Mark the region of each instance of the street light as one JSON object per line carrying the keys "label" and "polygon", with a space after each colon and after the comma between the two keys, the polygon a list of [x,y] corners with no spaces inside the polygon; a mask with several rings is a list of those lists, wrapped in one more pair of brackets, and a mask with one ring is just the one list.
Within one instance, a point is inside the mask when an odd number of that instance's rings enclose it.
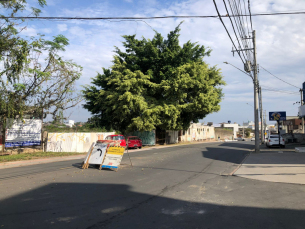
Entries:
{"label": "street light", "polygon": [[228,64],[232,66],[242,72],[247,75],[253,79],[251,75],[237,67],[227,62],[223,62],[223,63]]}

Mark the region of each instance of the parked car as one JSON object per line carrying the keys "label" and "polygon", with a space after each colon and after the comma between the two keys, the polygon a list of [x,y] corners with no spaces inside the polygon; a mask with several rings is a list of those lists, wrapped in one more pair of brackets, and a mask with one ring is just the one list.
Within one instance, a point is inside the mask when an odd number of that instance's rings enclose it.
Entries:
{"label": "parked car", "polygon": [[125,147],[126,147],[126,141],[124,136],[122,135],[108,135],[105,139],[105,140],[109,140],[120,141],[120,146]]}
{"label": "parked car", "polygon": [[237,141],[245,141],[245,139],[241,137],[236,138]]}
{"label": "parked car", "polygon": [[253,137],[252,136],[251,141],[255,141],[255,137]]}
{"label": "parked car", "polygon": [[135,136],[129,136],[128,139],[128,148],[140,148],[141,150],[142,146],[142,141],[139,137]]}
{"label": "parked car", "polygon": [[266,146],[268,147],[275,146],[281,146],[279,147],[285,148],[285,138],[284,140],[281,136],[280,139],[280,145],[279,142],[279,135],[270,135],[266,142]]}

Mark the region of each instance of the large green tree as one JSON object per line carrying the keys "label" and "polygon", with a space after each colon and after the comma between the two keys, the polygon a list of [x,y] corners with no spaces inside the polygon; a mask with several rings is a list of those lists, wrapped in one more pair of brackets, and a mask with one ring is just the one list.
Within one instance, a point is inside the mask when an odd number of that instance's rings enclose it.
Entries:
{"label": "large green tree", "polygon": [[[57,111],[67,109],[76,105],[80,100],[80,96],[75,94],[75,86],[76,80],[80,77],[82,68],[70,60],[66,60],[58,54],[66,49],[64,48],[69,44],[68,39],[61,35],[54,36],[52,40],[46,40],[41,34],[35,37],[27,38],[21,35],[22,30],[26,28],[22,20],[13,19],[15,15],[29,9],[33,15],[38,16],[41,11],[39,8],[31,7],[27,7],[27,0],[11,0],[9,1],[0,1],[1,8],[5,10],[5,15],[0,15],[1,28],[0,31],[0,91],[1,95],[0,100],[0,121],[10,118],[22,117],[23,114],[40,113],[43,109],[45,113],[56,115]],[[44,7],[46,4],[46,0],[37,0],[38,7]]]}
{"label": "large green tree", "polygon": [[187,129],[192,121],[195,122],[209,114],[220,110],[219,104],[222,98],[222,90],[220,86],[225,84],[222,78],[220,70],[214,66],[212,67],[203,61],[203,58],[210,55],[211,50],[190,41],[180,46],[179,39],[180,24],[176,29],[168,34],[167,39],[163,38],[160,33],[156,32],[152,40],[143,38],[139,40],[134,35],[128,36],[123,36],[125,40],[123,44],[125,51],[116,47],[113,66],[109,69],[103,68],[103,74],[99,74],[93,79],[92,84],[85,87],[83,91],[86,102],[84,107],[101,120],[107,128],[111,127],[124,133],[135,130],[150,130],[158,128],[174,130]]}
{"label": "large green tree", "polygon": [[[3,125],[3,130],[5,130],[6,122],[7,118],[23,118],[24,114],[32,114],[42,118],[42,112],[45,114],[51,114],[55,117],[58,110],[64,110],[76,105],[81,99],[80,94],[75,93],[75,88],[76,80],[80,77],[82,68],[71,60],[66,60],[58,54],[66,49],[65,48],[69,43],[67,38],[61,35],[54,36],[52,40],[46,40],[41,34],[36,37],[27,38],[21,35],[23,21],[14,19],[15,15],[25,10],[27,3],[25,0],[12,0],[8,1],[0,1],[0,5],[5,11],[6,15],[0,15],[1,28],[0,31],[0,94],[0,121]],[[32,13],[37,16],[41,10],[37,8],[31,8]],[[45,0],[38,0],[39,7],[42,7],[47,4]]]}

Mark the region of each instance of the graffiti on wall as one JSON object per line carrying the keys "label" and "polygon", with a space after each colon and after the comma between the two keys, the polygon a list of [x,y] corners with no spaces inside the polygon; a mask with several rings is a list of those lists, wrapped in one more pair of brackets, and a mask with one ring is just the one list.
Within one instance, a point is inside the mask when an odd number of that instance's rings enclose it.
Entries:
{"label": "graffiti on wall", "polygon": [[142,140],[142,144],[145,145],[155,145],[155,131],[147,131],[139,132],[141,131],[136,131],[129,135],[132,136],[137,136]]}
{"label": "graffiti on wall", "polygon": [[87,152],[91,146],[92,142],[96,142],[98,140],[104,140],[105,137],[109,135],[114,134],[114,132],[105,132],[103,133],[49,133],[48,135],[47,150],[49,152]]}

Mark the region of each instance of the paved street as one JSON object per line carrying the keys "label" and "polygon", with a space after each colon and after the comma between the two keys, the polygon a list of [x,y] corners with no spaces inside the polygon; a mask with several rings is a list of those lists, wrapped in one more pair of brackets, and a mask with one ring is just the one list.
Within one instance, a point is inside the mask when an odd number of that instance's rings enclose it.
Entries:
{"label": "paved street", "polygon": [[215,142],[137,151],[129,153],[134,167],[131,167],[128,155],[124,155],[123,164],[117,173],[108,169],[100,171],[96,168],[90,167],[86,170],[80,169],[81,160],[73,160],[5,169],[0,170],[0,228],[7,228],[212,228],[304,228],[305,222],[304,216],[305,210],[305,185],[276,183],[249,179],[231,175],[254,147],[252,142]]}

